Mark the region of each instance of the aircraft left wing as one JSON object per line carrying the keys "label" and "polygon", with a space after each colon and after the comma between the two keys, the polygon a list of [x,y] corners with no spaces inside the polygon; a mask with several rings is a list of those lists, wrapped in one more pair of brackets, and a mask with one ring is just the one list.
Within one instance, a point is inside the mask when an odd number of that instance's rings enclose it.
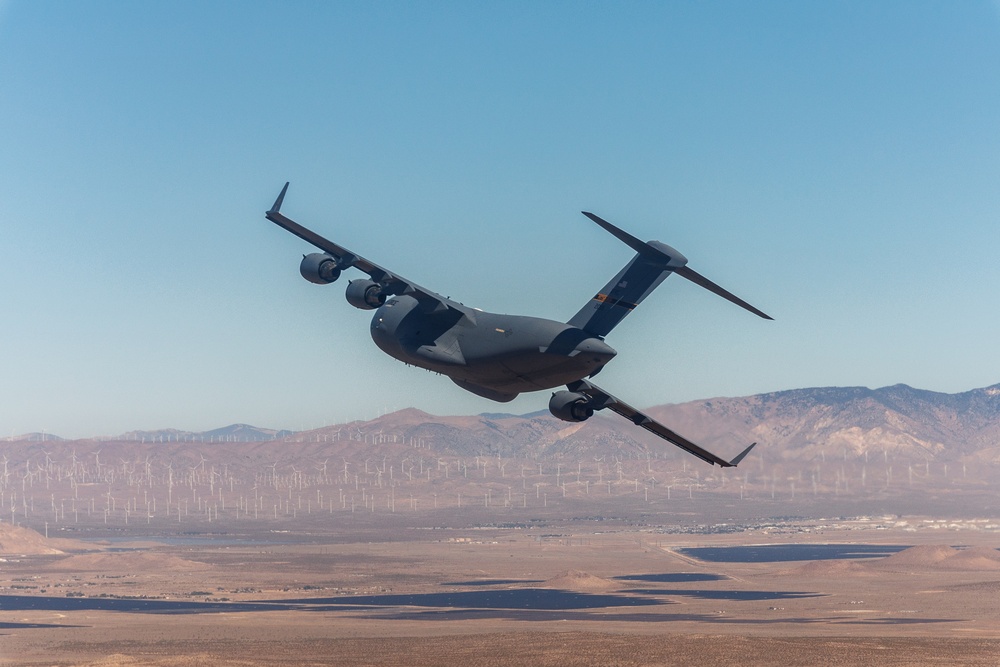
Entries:
{"label": "aircraft left wing", "polygon": [[648,431],[710,464],[722,467],[736,467],[757,443],[752,443],[732,460],[727,461],[692,442],[595,385],[587,380],[578,380],[567,385],[569,390],[583,394],[591,400],[590,405],[594,410],[609,409]]}
{"label": "aircraft left wing", "polygon": [[452,308],[474,318],[473,310],[423,287],[394,273],[302,226],[279,212],[290,183],[286,182],[275,202],[265,215],[267,219],[337,259],[339,268],[355,267],[369,275],[373,281],[381,285],[384,293],[396,295],[407,294],[421,301],[435,302],[434,309]]}

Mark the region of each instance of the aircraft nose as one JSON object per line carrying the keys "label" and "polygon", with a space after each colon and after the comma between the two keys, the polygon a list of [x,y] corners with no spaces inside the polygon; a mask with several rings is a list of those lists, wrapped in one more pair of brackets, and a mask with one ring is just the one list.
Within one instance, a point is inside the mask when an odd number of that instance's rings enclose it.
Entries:
{"label": "aircraft nose", "polygon": [[580,342],[576,347],[572,356],[576,356],[591,360],[596,363],[602,364],[606,363],[616,356],[617,352],[603,341],[596,338],[589,338]]}

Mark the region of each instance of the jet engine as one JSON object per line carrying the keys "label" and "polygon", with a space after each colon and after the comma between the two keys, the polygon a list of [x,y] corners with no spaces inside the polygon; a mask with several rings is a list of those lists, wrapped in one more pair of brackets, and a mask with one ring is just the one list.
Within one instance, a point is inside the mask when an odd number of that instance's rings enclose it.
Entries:
{"label": "jet engine", "polygon": [[593,416],[595,410],[590,406],[588,397],[583,394],[569,391],[560,391],[552,394],[549,403],[549,410],[556,417],[564,421],[573,422],[582,422]]}
{"label": "jet engine", "polygon": [[328,254],[322,253],[312,253],[303,256],[300,266],[300,272],[303,278],[310,282],[322,285],[329,284],[335,281],[339,278],[341,271],[335,258]]}
{"label": "jet engine", "polygon": [[347,301],[354,307],[364,310],[372,310],[380,307],[386,302],[387,295],[382,292],[382,287],[377,283],[371,280],[365,279],[357,279],[349,282],[346,292]]}

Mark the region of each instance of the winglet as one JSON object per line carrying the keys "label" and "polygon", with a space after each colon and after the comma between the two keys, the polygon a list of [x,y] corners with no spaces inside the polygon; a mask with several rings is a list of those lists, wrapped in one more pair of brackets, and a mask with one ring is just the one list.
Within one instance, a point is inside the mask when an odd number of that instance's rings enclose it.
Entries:
{"label": "winglet", "polygon": [[742,460],[754,447],[757,443],[755,442],[750,444],[747,448],[729,462],[729,467],[736,467]]}
{"label": "winglet", "polygon": [[279,195],[272,206],[268,213],[275,213],[279,212],[281,206],[285,195],[289,185],[289,182],[286,182]]}

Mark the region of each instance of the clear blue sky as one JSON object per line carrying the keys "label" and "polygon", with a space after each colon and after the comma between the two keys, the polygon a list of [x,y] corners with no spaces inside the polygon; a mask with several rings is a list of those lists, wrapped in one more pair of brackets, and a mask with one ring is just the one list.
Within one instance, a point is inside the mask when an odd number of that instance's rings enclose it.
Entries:
{"label": "clear blue sky", "polygon": [[620,353],[600,377],[603,386],[638,406],[808,386],[905,384],[952,393],[1000,382],[1000,5],[994,2],[297,2],[0,2],[0,435],[42,430],[72,437],[166,427],[200,430],[237,422],[300,430],[413,405],[438,414],[543,410],[548,394],[525,395],[506,407],[466,394],[443,378],[404,366],[380,353],[367,335],[370,315],[345,303],[342,283],[320,288],[298,277],[298,259],[310,247],[262,218],[284,181],[292,181],[283,211],[302,223],[422,284],[482,309],[567,319],[630,258],[631,251],[578,213],[590,209],[634,233],[678,247],[694,268],[776,317],[764,322],[675,276],[666,282],[607,339]]}

